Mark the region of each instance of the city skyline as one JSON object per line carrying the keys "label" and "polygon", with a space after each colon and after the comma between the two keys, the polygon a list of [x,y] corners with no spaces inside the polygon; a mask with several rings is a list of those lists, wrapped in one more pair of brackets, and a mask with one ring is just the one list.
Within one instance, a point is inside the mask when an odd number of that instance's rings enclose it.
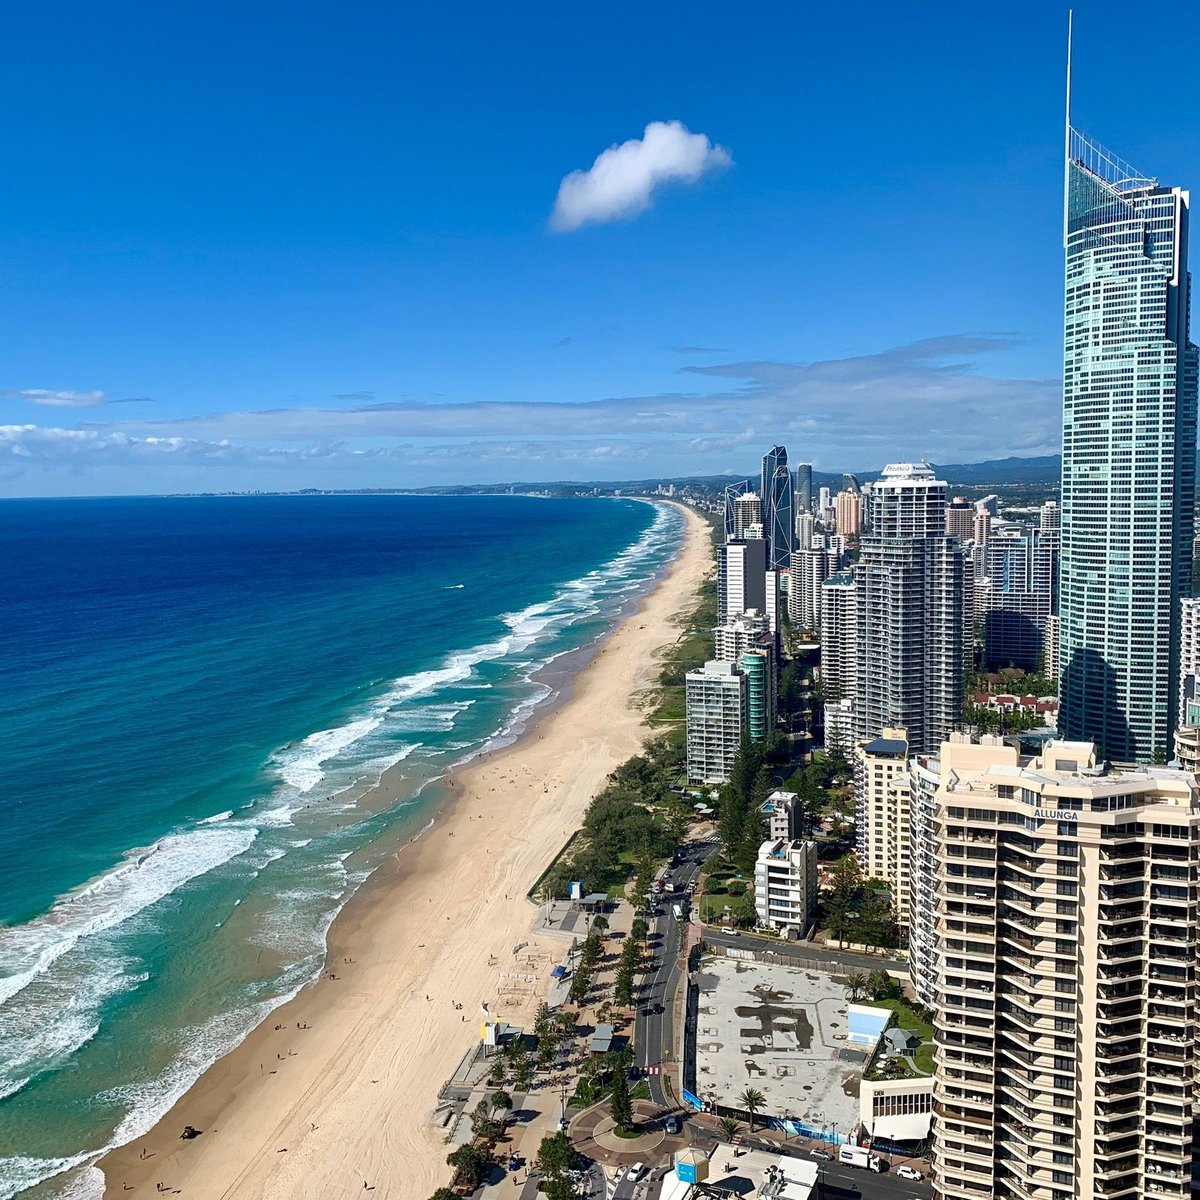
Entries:
{"label": "city skyline", "polygon": [[[971,14],[905,17],[880,8],[864,32],[842,14],[777,14],[771,38],[728,17],[684,23],[663,9],[647,31],[673,38],[619,101],[610,96],[607,54],[642,55],[599,7],[574,12],[572,30],[550,23],[527,48],[480,11],[469,25],[430,14],[417,27],[375,10],[339,41],[302,7],[282,41],[270,21],[239,23],[219,11],[197,29],[184,15],[159,13],[119,35],[79,6],[80,37],[63,46],[55,16],[30,13],[4,53],[10,89],[32,93],[52,54],[63,83],[39,103],[18,140],[0,243],[9,283],[1,316],[10,334],[0,361],[0,495],[426,485],[444,482],[631,478],[734,472],[769,429],[819,471],[877,468],[898,457],[956,461],[1057,451],[1057,263],[1053,221],[1040,201],[1059,169],[1053,134],[1065,7],[1028,4],[985,30]],[[1084,11],[1078,38],[1088,126],[1182,178],[1192,175],[1185,129],[1105,94],[1103,53],[1118,27],[1127,61],[1153,63],[1158,47],[1111,4]],[[470,68],[434,85],[413,47],[462,39]],[[495,112],[492,56],[519,63],[530,87]],[[907,47],[932,91],[893,88],[898,51]],[[70,169],[98,181],[86,198],[37,185]],[[568,81],[552,65],[582,29],[592,47]],[[805,57],[805,72],[784,71],[784,45],[835,47]],[[850,98],[842,87],[850,44],[865,86]],[[473,111],[487,102],[495,136],[476,138]],[[947,287],[969,254],[973,286]],[[161,51],[187,35],[194,62]],[[560,106],[532,102],[538,88],[564,94]],[[953,111],[929,106],[930,94],[955,94]],[[861,304],[864,282],[883,303]]]}

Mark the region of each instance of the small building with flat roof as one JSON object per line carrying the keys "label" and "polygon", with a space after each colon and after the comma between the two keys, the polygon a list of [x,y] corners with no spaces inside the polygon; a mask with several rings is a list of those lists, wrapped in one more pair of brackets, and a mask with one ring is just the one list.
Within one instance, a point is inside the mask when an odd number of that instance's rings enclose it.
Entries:
{"label": "small building with flat roof", "polygon": [[608,1053],[613,1049],[614,1035],[614,1028],[612,1024],[604,1023],[596,1025],[589,1043],[589,1054],[596,1055],[603,1055]]}

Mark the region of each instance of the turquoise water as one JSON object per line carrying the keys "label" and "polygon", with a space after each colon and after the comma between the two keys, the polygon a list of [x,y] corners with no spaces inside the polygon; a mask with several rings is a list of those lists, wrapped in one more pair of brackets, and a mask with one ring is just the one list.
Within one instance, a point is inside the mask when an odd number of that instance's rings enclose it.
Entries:
{"label": "turquoise water", "polygon": [[[316,496],[11,502],[0,504],[0,590],[10,649],[0,662],[0,735],[8,758],[0,804],[0,1197],[89,1195],[97,1178],[87,1165],[97,1152],[140,1135],[222,1053],[319,971],[326,931],[339,908],[384,856],[429,820],[444,767],[516,735],[535,707],[552,697],[574,655],[604,633],[671,558],[683,525],[676,510],[629,501]],[[402,776],[401,800],[374,813],[355,802],[390,767]]]}

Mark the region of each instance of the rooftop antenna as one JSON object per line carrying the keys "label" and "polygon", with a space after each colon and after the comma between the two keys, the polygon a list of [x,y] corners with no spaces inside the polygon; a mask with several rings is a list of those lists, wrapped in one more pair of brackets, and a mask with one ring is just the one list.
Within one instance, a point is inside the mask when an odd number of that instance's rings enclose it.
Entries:
{"label": "rooftop antenna", "polygon": [[1071,119],[1071,98],[1073,10],[1068,10],[1068,25],[1066,69],[1064,152],[1064,195],[1063,218],[1063,243],[1065,248],[1067,243],[1068,223],[1071,136],[1072,132]]}

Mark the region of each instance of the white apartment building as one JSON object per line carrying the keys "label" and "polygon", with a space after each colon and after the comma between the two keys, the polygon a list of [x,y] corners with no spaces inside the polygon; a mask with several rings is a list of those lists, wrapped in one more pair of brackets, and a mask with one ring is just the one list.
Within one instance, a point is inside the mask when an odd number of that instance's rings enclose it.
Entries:
{"label": "white apartment building", "polygon": [[750,609],[735,615],[714,630],[715,648],[715,657],[720,660],[736,662],[745,650],[771,644],[769,622],[765,613]]}
{"label": "white apartment building", "polygon": [[755,867],[755,908],[759,924],[796,937],[806,932],[815,912],[817,896],[817,848],[815,842],[772,838],[761,844]]}
{"label": "white apartment building", "polygon": [[902,925],[907,922],[909,905],[910,822],[910,789],[907,732],[901,728],[885,728],[878,737],[858,741],[855,746],[853,760],[856,808],[857,857],[864,877],[885,882],[890,888],[897,920]]}
{"label": "white apartment building", "polygon": [[1089,742],[1049,741],[1039,758],[1019,758],[1011,745],[973,745],[960,733],[941,746],[929,831],[934,865],[933,968],[937,1040],[933,1158],[939,1200],[1063,1200],[1192,1196],[1197,1082],[1197,889],[1200,882],[1200,787],[1190,773],[1162,768],[1111,770]]}
{"label": "white apartment building", "polygon": [[685,681],[687,773],[690,781],[697,783],[722,783],[727,781],[748,720],[748,679],[736,663],[711,659],[701,669],[687,673]]}
{"label": "white apartment building", "polygon": [[821,548],[806,548],[795,551],[791,556],[790,587],[788,600],[789,616],[792,624],[806,630],[818,630],[821,618],[820,607],[821,587],[833,569],[836,559],[828,550]]}
{"label": "white apartment building", "polygon": [[799,834],[798,826],[802,808],[795,794],[784,790],[776,790],[769,795],[762,806],[762,813],[767,826],[769,838],[774,841],[791,840]]}
{"label": "white apartment building", "polygon": [[946,486],[927,465],[893,464],[870,487],[869,526],[861,542],[861,558],[855,569],[858,610],[858,667],[855,714],[858,737],[870,739],[886,727],[905,727],[913,751],[929,753],[962,721],[964,636],[963,614],[964,567],[958,539],[945,535]]}
{"label": "white apartment building", "polygon": [[855,579],[849,571],[829,576],[820,588],[821,682],[825,700],[824,710],[825,744],[828,749],[837,748],[849,755],[853,737],[853,699],[857,690],[858,660],[858,615]]}

